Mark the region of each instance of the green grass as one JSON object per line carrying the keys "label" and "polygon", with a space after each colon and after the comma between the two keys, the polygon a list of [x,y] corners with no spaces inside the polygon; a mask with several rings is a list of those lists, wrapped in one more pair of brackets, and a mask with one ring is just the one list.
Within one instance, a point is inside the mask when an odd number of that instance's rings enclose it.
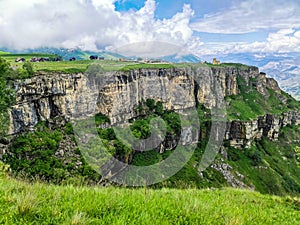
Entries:
{"label": "green grass", "polygon": [[[240,93],[237,95],[232,96],[228,96],[225,98],[228,103],[227,111],[228,119],[231,120],[239,120],[246,121],[258,118],[259,116],[263,116],[267,114],[279,114],[293,110],[299,110],[300,108],[299,102],[298,102],[290,96],[283,92],[279,94],[272,90],[267,87],[267,95],[265,96],[257,91],[253,86],[252,88],[252,82],[256,82],[255,78],[248,86],[245,81],[242,77],[238,76],[237,78],[238,86]],[[287,99],[285,104],[282,99]]]}
{"label": "green grass", "polygon": [[[185,63],[173,64],[175,63],[166,64],[162,63],[160,64],[128,62],[121,62],[113,60],[105,60],[103,61],[97,61],[97,63],[103,67],[105,71],[116,71],[120,70],[123,71],[127,71],[144,68],[145,69],[157,69],[180,68],[184,68],[190,65],[190,63]],[[75,61],[71,61],[49,62],[37,62],[33,64],[34,71],[50,71],[70,73],[79,73],[85,72],[88,67],[96,61],[86,60],[77,60]],[[56,55],[46,54],[41,53],[19,54],[9,54],[4,52],[0,52],[2,58],[8,61],[13,67],[22,68],[23,63],[16,63],[15,59],[19,57],[23,57],[28,61],[33,57],[57,57]],[[228,67],[226,66],[241,68],[247,68],[247,66],[241,64],[229,63],[217,65],[214,65],[210,63],[203,64],[197,63],[199,64],[192,64],[194,66],[201,67]]]}
{"label": "green grass", "polygon": [[[77,61],[70,61],[52,62],[48,62],[34,63],[34,69],[37,71],[55,71],[69,73],[80,72],[84,73],[90,65],[91,65],[96,62],[89,60],[79,60]],[[101,66],[104,70],[105,71],[116,71],[120,70],[129,65],[132,65],[136,63],[132,62],[120,62],[108,60],[104,60],[106,61],[97,61],[97,63],[96,64]]]}
{"label": "green grass", "polygon": [[30,184],[1,176],[0,181],[0,224],[7,224],[96,224],[192,224],[297,224],[300,219],[300,199],[287,197],[283,198],[265,195],[254,192],[243,190],[224,189],[218,190],[199,190],[193,189],[187,190],[165,189],[156,190],[150,189],[132,189],[89,187],[59,186],[36,183]]}
{"label": "green grass", "polygon": [[15,59],[19,57],[25,58],[27,62],[28,61],[33,57],[53,57],[56,55],[48,54],[41,53],[27,54],[9,54],[5,53],[7,54],[2,54],[1,57],[8,61],[10,63],[16,62],[15,61]]}
{"label": "green grass", "polygon": [[239,172],[245,176],[245,182],[249,185],[255,185],[256,190],[264,194],[291,195],[299,196],[300,192],[300,168],[297,159],[296,147],[299,146],[300,130],[300,126],[289,126],[282,128],[278,142],[271,141],[265,138],[259,141],[255,141],[250,149],[241,150],[232,148],[228,148],[228,157],[229,155],[228,163]]}
{"label": "green grass", "polygon": [[243,69],[241,70],[249,68],[249,66],[244,64],[238,63],[226,63],[216,64],[208,63],[208,62],[203,64],[199,64],[203,66],[214,67],[234,67],[239,69]]}
{"label": "green grass", "polygon": [[128,71],[138,69],[163,69],[174,68],[174,65],[172,64],[154,64],[140,63],[142,64],[131,65],[125,66],[126,67],[122,68],[122,71]]}
{"label": "green grass", "polygon": [[[86,60],[66,61],[52,62],[36,62],[32,63],[34,71],[46,71],[72,73],[76,73],[85,72],[88,67],[95,62],[104,68],[105,71],[115,71],[120,70],[127,66],[137,64],[134,62],[122,62],[110,60],[96,61]],[[15,60],[16,58],[21,57],[25,58],[27,62],[33,57],[56,57],[55,55],[47,54],[43,54],[38,53],[34,54],[1,54],[1,57],[10,63],[12,67],[22,68],[24,63],[16,63]]]}

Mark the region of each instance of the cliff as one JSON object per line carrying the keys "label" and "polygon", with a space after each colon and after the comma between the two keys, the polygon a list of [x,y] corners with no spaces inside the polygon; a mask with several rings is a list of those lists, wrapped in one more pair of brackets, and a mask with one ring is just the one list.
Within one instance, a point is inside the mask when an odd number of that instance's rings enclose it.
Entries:
{"label": "cliff", "polygon": [[[83,117],[97,113],[105,114],[110,118],[111,124],[123,123],[132,118],[136,117],[135,109],[142,100],[151,99],[162,102],[165,109],[172,110],[182,110],[195,107],[199,103],[210,109],[217,105],[217,97],[211,94],[218,91],[218,97],[222,97],[239,95],[241,91],[238,86],[239,77],[243,79],[249,87],[253,87],[267,98],[268,94],[267,89],[271,89],[277,93],[281,93],[276,80],[268,78],[255,67],[236,68],[232,67],[199,67],[194,68],[151,69],[141,69],[125,72],[119,71],[114,73],[110,72],[103,73],[99,76],[87,74],[69,74],[41,73],[33,78],[14,82],[17,103],[10,109],[11,121],[10,134],[14,134],[31,129],[40,121],[47,121],[51,123],[53,118],[62,117],[68,120],[73,117]],[[300,124],[298,112],[288,112],[281,115],[263,115],[256,119],[248,122],[236,121],[228,122],[226,136],[233,146],[248,146],[251,140],[266,136],[276,140],[280,128],[289,124]]]}
{"label": "cliff", "polygon": [[[299,129],[289,125],[300,125],[299,104],[289,96],[281,91],[276,81],[267,77],[255,67],[240,67],[228,66],[210,67],[201,65],[192,67],[163,69],[136,69],[127,71],[105,72],[96,67],[89,70],[84,74],[69,74],[50,72],[41,72],[29,79],[14,81],[16,101],[10,110],[10,133],[14,140],[1,152],[16,171],[27,170],[30,175],[40,175],[41,161],[45,160],[49,165],[44,172],[49,175],[49,179],[67,179],[75,168],[79,174],[86,176],[86,163],[81,157],[81,153],[76,151],[77,147],[72,130],[65,124],[73,118],[86,118],[100,113],[106,115],[110,121],[99,126],[99,135],[103,135],[107,146],[120,161],[135,165],[148,165],[159,161],[177,147],[179,143],[188,145],[196,139],[191,123],[186,123],[184,129],[171,117],[170,121],[181,131],[169,130],[164,141],[158,140],[160,144],[144,155],[142,151],[133,148],[129,150],[120,143],[109,128],[115,125],[123,125],[131,121],[139,122],[145,118],[138,111],[141,103],[148,99],[153,99],[155,104],[161,101],[163,109],[168,110],[169,116],[173,112],[185,112],[190,109],[196,109],[202,119],[200,130],[200,140],[195,151],[195,155],[183,170],[182,175],[175,175],[172,181],[182,181],[186,184],[193,182],[200,187],[214,187],[224,183],[234,187],[256,188],[269,193],[285,193],[300,189],[297,178],[297,163],[294,148],[299,142]],[[228,116],[225,132],[225,144],[221,148],[220,153],[210,167],[200,173],[197,169],[202,160],[200,156],[205,150],[205,141],[209,138],[211,117],[214,108],[222,107],[222,101],[227,108]],[[264,180],[270,177],[278,180],[278,190],[268,192],[273,181]],[[238,115],[253,110],[248,119],[235,118],[231,115]],[[46,151],[49,155],[47,161],[41,151],[48,149],[48,144],[52,146],[53,153]],[[288,130],[291,140],[279,134],[284,126]],[[110,165],[108,160],[106,173],[111,174],[118,170]],[[52,169],[51,160],[57,163]],[[281,163],[280,170],[276,169],[279,161]],[[93,175],[87,175],[92,179],[97,180]],[[41,121],[46,121],[46,124],[37,124]],[[292,144],[287,147],[286,143],[291,141]],[[247,169],[252,167],[251,174]],[[143,120],[142,128],[146,127]],[[38,132],[28,132],[36,129]],[[151,113],[155,113],[154,106]],[[60,137],[53,142],[56,136]],[[32,143],[29,139],[34,139]]]}
{"label": "cliff", "polygon": [[300,118],[299,113],[295,111],[290,111],[292,112],[283,113],[279,115],[272,115],[268,114],[264,116],[261,116],[257,119],[250,121],[246,122],[238,121],[232,121],[227,123],[226,135],[225,140],[229,140],[232,147],[239,148],[246,147],[246,148],[250,147],[253,140],[258,140],[264,137],[277,141],[279,133],[281,128],[290,125],[300,125]]}

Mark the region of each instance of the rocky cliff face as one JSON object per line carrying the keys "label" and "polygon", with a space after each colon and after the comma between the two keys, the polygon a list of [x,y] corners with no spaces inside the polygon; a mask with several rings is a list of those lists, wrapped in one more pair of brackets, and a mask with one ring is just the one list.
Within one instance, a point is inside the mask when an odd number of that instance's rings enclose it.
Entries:
{"label": "rocky cliff face", "polygon": [[257,139],[258,140],[263,137],[267,137],[272,140],[278,140],[278,136],[281,128],[288,125],[300,125],[300,118],[299,113],[295,111],[290,112],[284,113],[280,115],[272,115],[268,114],[264,116],[259,117],[258,119],[246,122],[237,121],[227,122],[227,128],[226,135],[225,139],[230,141],[230,145],[236,148],[240,148],[244,147],[249,148],[253,140]]}
{"label": "rocky cliff face", "polygon": [[81,74],[41,74],[33,78],[15,82],[14,86],[16,95],[16,104],[11,108],[10,113],[11,122],[10,133],[15,134],[25,130],[33,129],[36,124],[40,121],[47,121],[51,123],[52,119],[56,117],[63,117],[68,121],[72,115],[77,115],[77,113],[87,113],[93,110],[95,106],[90,104],[97,98],[97,94],[91,86],[87,79]]}
{"label": "rocky cliff face", "polygon": [[[134,110],[140,101],[151,98],[162,102],[165,109],[180,110],[195,107],[197,103],[202,103],[208,108],[215,106],[218,98],[230,95],[237,95],[239,92],[237,78],[239,74],[249,85],[255,86],[260,93],[267,95],[266,87],[280,93],[280,90],[276,81],[268,78],[255,67],[248,67],[241,69],[230,67],[199,67],[184,69],[142,69],[125,72],[105,73],[93,79],[82,74],[56,74],[42,73],[30,79],[15,82],[16,102],[10,111],[11,123],[10,133],[15,134],[22,131],[33,129],[39,120],[51,122],[56,117],[62,117],[67,120],[73,117],[85,117],[99,112],[109,116],[112,124],[122,123],[137,116]],[[232,121],[228,123],[226,137],[235,147],[248,146],[251,140],[265,136],[276,140],[280,128],[288,124],[300,124],[299,116],[295,111],[278,116],[267,115],[256,120],[247,122]]]}

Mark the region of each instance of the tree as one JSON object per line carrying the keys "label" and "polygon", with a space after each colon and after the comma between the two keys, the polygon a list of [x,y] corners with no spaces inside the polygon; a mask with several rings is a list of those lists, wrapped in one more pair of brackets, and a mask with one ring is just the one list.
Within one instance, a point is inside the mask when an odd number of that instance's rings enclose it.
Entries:
{"label": "tree", "polygon": [[32,76],[34,73],[33,67],[31,63],[29,62],[25,62],[23,65],[23,69],[26,71],[29,76]]}
{"label": "tree", "polygon": [[[7,77],[9,74],[10,67],[8,66],[10,66],[8,62],[2,58],[0,58],[0,79],[5,79],[9,78]],[[1,84],[3,81],[4,80],[1,80]]]}
{"label": "tree", "polygon": [[13,91],[8,84],[8,81],[13,73],[11,69],[10,70],[10,66],[4,59],[0,58],[0,124],[1,122],[0,131],[0,138],[1,138],[6,135],[9,124],[8,112],[8,108],[13,104],[14,100],[14,93]]}

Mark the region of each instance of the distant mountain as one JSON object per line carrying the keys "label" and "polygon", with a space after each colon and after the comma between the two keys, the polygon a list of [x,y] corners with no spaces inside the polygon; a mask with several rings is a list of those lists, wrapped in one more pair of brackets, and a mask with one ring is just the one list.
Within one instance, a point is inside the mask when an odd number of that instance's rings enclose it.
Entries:
{"label": "distant mountain", "polygon": [[[127,57],[123,55],[117,53],[102,51],[103,52],[83,51],[80,49],[76,48],[72,49],[58,48],[51,48],[43,47],[45,48],[40,48],[21,51],[12,51],[15,53],[42,53],[55,54],[59,55],[63,57],[63,59],[67,60],[72,57],[83,60],[90,59],[88,58],[92,55],[97,55],[101,57],[103,57],[107,59],[118,60],[119,58],[132,59],[137,59],[139,58],[138,54],[137,56],[133,56]],[[154,59],[177,63],[188,62],[186,63],[198,62],[202,60],[198,57],[192,54],[182,55],[178,55],[174,54],[174,55],[152,58]],[[9,49],[3,49],[3,51],[9,51]]]}
{"label": "distant mountain", "polygon": [[73,49],[57,48],[51,48],[43,47],[45,48],[40,48],[27,50],[21,51],[11,51],[8,49],[2,49],[2,51],[8,51],[16,53],[41,53],[56,54],[61,56],[66,60],[71,59],[69,58],[74,57],[77,59],[83,60],[87,60],[92,55],[97,55],[106,59],[118,60],[119,58],[123,58],[125,57],[119,54],[108,52],[97,52],[87,51],[83,51],[77,48]]}
{"label": "distant mountain", "polygon": [[45,53],[56,54],[61,55],[64,59],[68,60],[69,58],[74,57],[77,59],[86,60],[92,55],[96,55],[110,60],[110,59],[115,60],[121,58],[125,57],[124,56],[117,54],[109,52],[99,52],[87,51],[83,51],[77,48],[73,49],[57,48],[37,48],[39,49],[27,50],[27,52],[38,52]]}
{"label": "distant mountain", "polygon": [[[101,52],[83,51],[77,48],[78,49],[67,49],[59,48],[61,49],[51,48],[38,48],[40,49],[27,50],[28,53],[35,52],[45,53],[56,54],[61,55],[64,59],[68,59],[72,57],[74,57],[78,59],[89,59],[90,54],[91,55],[96,55],[104,57],[107,59],[117,59],[122,58],[133,59],[137,59],[140,57],[138,56],[133,56],[127,57],[123,55],[117,53],[109,52],[104,52],[106,51]],[[189,63],[198,62],[202,60],[198,57],[192,54],[182,55],[178,55],[174,54],[174,55],[152,58],[175,63],[180,63],[185,62]]]}
{"label": "distant mountain", "polygon": [[187,54],[189,55],[175,55],[165,56],[158,59],[160,59],[164,61],[166,61],[176,63],[184,63],[182,62],[191,63],[195,63],[200,61],[202,60],[198,57],[192,54]]}

